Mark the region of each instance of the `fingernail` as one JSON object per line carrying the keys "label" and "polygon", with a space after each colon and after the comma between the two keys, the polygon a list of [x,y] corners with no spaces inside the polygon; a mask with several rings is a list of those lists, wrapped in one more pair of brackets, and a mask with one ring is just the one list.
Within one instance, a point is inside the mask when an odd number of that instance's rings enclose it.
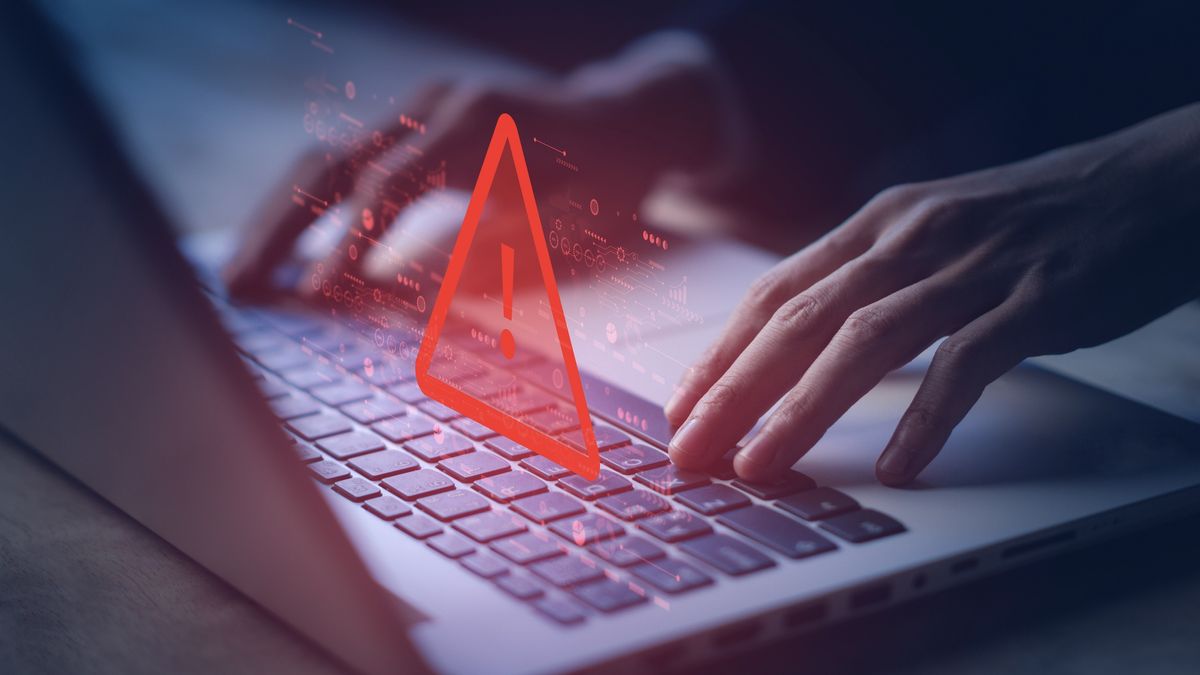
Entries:
{"label": "fingernail", "polygon": [[669,444],[670,448],[684,455],[691,455],[698,451],[697,436],[693,433],[697,427],[698,417],[691,417],[679,428],[671,439]]}
{"label": "fingernail", "polygon": [[752,441],[735,455],[735,462],[744,468],[750,471],[758,471],[771,464],[772,458],[767,451],[761,449],[761,444]]}
{"label": "fingernail", "polygon": [[879,465],[880,470],[886,473],[898,476],[906,475],[912,462],[913,453],[906,449],[896,448],[886,452]]}

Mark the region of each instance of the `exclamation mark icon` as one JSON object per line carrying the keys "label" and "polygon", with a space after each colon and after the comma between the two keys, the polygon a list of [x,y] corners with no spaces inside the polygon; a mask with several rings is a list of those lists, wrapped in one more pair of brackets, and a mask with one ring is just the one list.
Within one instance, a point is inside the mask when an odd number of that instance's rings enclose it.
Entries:
{"label": "exclamation mark icon", "polygon": [[[514,258],[514,248],[502,243],[500,247],[503,291],[503,311],[505,319],[512,321]],[[500,335],[500,348],[506,359],[511,359],[515,353],[515,339],[510,329],[504,328]]]}

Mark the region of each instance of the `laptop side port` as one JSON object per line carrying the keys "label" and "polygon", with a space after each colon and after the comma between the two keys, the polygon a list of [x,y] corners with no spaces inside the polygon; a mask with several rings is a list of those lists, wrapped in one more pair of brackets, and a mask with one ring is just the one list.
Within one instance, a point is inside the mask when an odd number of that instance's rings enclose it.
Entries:
{"label": "laptop side port", "polygon": [[763,624],[759,621],[748,621],[719,630],[712,638],[712,645],[719,649],[729,648],[748,641],[752,640],[762,632]]}
{"label": "laptop side port", "polygon": [[785,628],[793,628],[806,627],[820,622],[828,617],[829,613],[828,605],[824,603],[815,603],[806,605],[789,610],[783,614],[783,624]]}
{"label": "laptop side port", "polygon": [[965,558],[952,563],[949,570],[952,575],[957,575],[969,572],[978,568],[980,562],[978,557],[971,557],[969,558]]}
{"label": "laptop side port", "polygon": [[892,589],[891,584],[878,584],[858,591],[850,595],[849,602],[851,610],[861,610],[866,609],[887,603],[891,599],[892,593]]}
{"label": "laptop side port", "polygon": [[1073,541],[1076,537],[1076,530],[1067,530],[1005,547],[1001,554],[1001,559],[1009,559],[1037,552],[1047,548]]}

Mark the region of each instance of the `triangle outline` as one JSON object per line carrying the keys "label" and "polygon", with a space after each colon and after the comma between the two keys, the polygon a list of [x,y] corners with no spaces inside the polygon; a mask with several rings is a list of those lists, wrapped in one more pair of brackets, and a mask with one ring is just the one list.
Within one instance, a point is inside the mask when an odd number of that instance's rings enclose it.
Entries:
{"label": "triangle outline", "polygon": [[[425,329],[415,366],[417,384],[425,395],[490,428],[508,428],[508,437],[529,449],[590,480],[599,478],[600,456],[560,297],[515,120],[506,112],[499,116],[435,302]],[[531,229],[535,252],[545,286],[561,352],[566,380],[570,387],[586,448],[585,456],[563,442],[503,411],[429,374],[438,339],[446,319],[485,205],[506,147],[510,150],[527,221]]]}

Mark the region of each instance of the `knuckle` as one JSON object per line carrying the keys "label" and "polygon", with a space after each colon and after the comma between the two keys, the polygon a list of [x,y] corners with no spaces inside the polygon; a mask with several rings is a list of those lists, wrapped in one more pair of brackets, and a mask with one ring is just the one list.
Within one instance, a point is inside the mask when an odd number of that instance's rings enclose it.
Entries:
{"label": "knuckle", "polygon": [[774,314],[771,321],[776,330],[786,335],[793,335],[804,331],[817,322],[823,311],[823,306],[815,294],[806,292],[796,296],[784,302]]}
{"label": "knuckle", "polygon": [[903,183],[891,186],[879,192],[871,201],[873,205],[887,209],[894,209],[906,207],[921,199],[925,192],[922,186],[916,183]]}
{"label": "knuckle", "polygon": [[747,292],[746,302],[753,308],[762,312],[768,312],[779,306],[785,299],[785,292],[786,286],[781,274],[774,269],[754,280]]}
{"label": "knuckle", "polygon": [[774,420],[777,426],[785,428],[794,428],[809,420],[816,409],[819,399],[815,391],[809,386],[798,383],[788,394],[774,415]]}
{"label": "knuckle", "polygon": [[956,369],[972,361],[979,354],[981,347],[981,342],[978,338],[964,336],[952,335],[942,342],[936,352],[936,357],[951,369]]}
{"label": "knuckle", "polygon": [[895,324],[894,318],[891,312],[882,307],[873,305],[855,310],[845,321],[839,335],[839,341],[845,346],[851,348],[864,348],[885,337]]}
{"label": "knuckle", "polygon": [[939,417],[934,407],[927,403],[915,403],[904,413],[903,426],[908,433],[914,433],[924,439],[938,430]]}
{"label": "knuckle", "polygon": [[738,393],[735,384],[725,379],[722,379],[713,384],[701,400],[700,405],[703,409],[720,409],[729,405],[737,399]]}

